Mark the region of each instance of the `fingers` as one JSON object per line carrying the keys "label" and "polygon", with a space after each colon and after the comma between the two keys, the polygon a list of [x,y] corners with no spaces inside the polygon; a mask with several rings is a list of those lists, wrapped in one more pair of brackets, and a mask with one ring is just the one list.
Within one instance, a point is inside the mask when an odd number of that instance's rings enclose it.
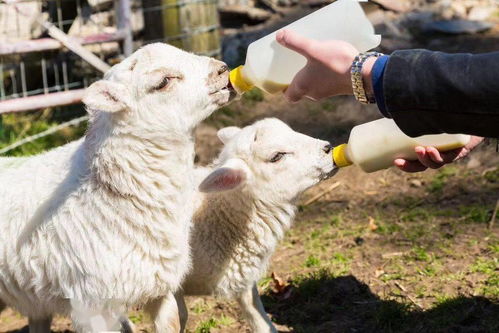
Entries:
{"label": "fingers", "polygon": [[416,147],[415,149],[419,162],[423,165],[429,168],[433,169],[437,169],[443,166],[445,163],[440,155],[440,153],[435,148],[431,147],[423,148],[425,147]]}
{"label": "fingers", "polygon": [[450,151],[445,152],[441,152],[440,154],[442,157],[442,158],[446,164],[449,163],[453,162],[467,155],[468,150],[462,148],[458,148]]}
{"label": "fingers", "polygon": [[418,161],[410,161],[402,159],[396,159],[394,162],[395,166],[397,166],[401,171],[412,173],[424,171],[428,168],[422,164]]}
{"label": "fingers", "polygon": [[308,58],[312,47],[313,41],[298,34],[288,30],[280,30],[276,35],[276,40],[282,45]]}
{"label": "fingers", "polygon": [[307,78],[306,67],[297,73],[293,80],[284,92],[284,95],[287,100],[294,103],[298,102],[301,99],[307,94],[308,90],[303,86],[303,82],[307,82]]}

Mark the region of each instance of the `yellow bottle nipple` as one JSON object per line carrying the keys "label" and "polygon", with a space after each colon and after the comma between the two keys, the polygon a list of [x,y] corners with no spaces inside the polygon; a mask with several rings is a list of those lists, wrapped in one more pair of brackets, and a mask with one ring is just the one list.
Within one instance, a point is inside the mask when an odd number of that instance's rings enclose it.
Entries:
{"label": "yellow bottle nipple", "polygon": [[243,66],[240,66],[230,71],[229,77],[231,85],[235,89],[238,94],[241,94],[250,90],[253,88],[253,84],[246,79],[243,75],[242,70]]}
{"label": "yellow bottle nipple", "polygon": [[347,144],[341,144],[341,145],[334,147],[332,155],[333,161],[336,166],[340,168],[352,165],[353,164],[348,158],[346,154],[346,152]]}

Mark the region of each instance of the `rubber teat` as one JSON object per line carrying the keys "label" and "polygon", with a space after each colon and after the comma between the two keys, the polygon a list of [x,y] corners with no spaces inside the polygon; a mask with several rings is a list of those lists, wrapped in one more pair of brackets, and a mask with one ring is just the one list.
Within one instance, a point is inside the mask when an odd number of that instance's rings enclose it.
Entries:
{"label": "rubber teat", "polygon": [[347,144],[342,144],[340,145],[335,147],[332,154],[333,162],[336,166],[341,168],[344,167],[349,166],[353,164],[348,158],[346,154],[346,152]]}
{"label": "rubber teat", "polygon": [[240,66],[230,71],[229,79],[231,84],[234,89],[238,94],[242,94],[250,90],[254,87],[252,83],[245,79],[243,75],[242,70],[243,66]]}

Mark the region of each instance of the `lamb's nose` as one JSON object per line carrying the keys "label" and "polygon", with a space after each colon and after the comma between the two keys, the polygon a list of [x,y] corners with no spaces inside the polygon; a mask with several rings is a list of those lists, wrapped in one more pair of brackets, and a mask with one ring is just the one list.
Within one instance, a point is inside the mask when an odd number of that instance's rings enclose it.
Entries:
{"label": "lamb's nose", "polygon": [[220,75],[228,71],[229,71],[229,70],[228,66],[224,64],[225,65],[221,65],[218,70],[218,75]]}
{"label": "lamb's nose", "polygon": [[334,147],[330,144],[328,144],[326,145],[321,149],[327,154],[329,154],[333,148]]}

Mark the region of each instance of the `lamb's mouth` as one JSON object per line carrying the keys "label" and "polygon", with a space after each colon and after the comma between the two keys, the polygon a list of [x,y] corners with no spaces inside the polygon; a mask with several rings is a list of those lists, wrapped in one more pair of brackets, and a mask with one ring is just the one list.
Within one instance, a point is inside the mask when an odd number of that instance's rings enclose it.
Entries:
{"label": "lamb's mouth", "polygon": [[330,178],[335,175],[338,171],[340,169],[336,168],[334,168],[328,172],[321,172],[320,179],[320,181],[322,181]]}
{"label": "lamb's mouth", "polygon": [[223,96],[228,95],[228,100],[223,104],[225,104],[233,100],[237,95],[236,91],[235,91],[230,83],[230,81],[228,84],[220,89],[213,91],[208,94],[211,96],[221,95]]}

